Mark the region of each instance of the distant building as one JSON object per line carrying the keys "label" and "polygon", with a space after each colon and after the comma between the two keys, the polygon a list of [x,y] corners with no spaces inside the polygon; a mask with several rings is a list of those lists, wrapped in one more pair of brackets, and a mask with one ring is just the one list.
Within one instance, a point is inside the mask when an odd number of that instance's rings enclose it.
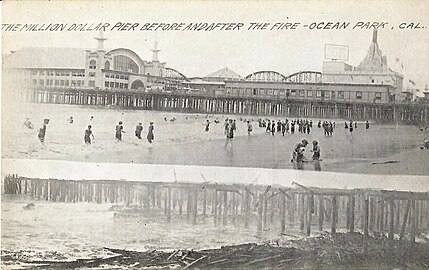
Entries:
{"label": "distant building", "polygon": [[401,101],[400,99],[403,88],[403,75],[390,69],[387,63],[387,57],[383,55],[381,50],[378,45],[377,40],[377,30],[374,30],[372,42],[369,47],[365,57],[358,66],[354,67],[342,61],[325,61],[323,64],[322,79],[322,83],[359,84],[388,85],[393,87],[393,93],[397,101]]}

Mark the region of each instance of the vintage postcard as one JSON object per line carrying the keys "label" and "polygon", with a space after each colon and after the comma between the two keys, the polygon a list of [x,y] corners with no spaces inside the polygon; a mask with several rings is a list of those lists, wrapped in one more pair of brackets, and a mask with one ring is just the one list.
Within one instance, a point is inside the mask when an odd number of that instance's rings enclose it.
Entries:
{"label": "vintage postcard", "polygon": [[1,146],[1,269],[363,269],[429,269],[429,32],[429,1],[417,0],[342,1],[300,0],[276,1],[6,1],[2,2]]}

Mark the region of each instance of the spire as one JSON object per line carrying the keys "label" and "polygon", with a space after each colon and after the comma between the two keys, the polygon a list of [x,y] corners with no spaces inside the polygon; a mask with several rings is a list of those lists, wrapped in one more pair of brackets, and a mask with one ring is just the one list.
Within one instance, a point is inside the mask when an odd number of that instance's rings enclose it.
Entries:
{"label": "spire", "polygon": [[106,38],[104,38],[103,35],[103,31],[100,30],[99,32],[99,36],[94,38],[94,39],[98,41],[98,50],[103,51],[104,49],[104,41],[108,39]]}
{"label": "spire", "polygon": [[155,41],[154,45],[154,49],[151,49],[151,50],[153,53],[152,61],[154,62],[158,62],[158,52],[160,51],[157,47],[157,41]]}
{"label": "spire", "polygon": [[375,43],[377,43],[377,29],[374,29],[373,32],[373,38],[372,42]]}

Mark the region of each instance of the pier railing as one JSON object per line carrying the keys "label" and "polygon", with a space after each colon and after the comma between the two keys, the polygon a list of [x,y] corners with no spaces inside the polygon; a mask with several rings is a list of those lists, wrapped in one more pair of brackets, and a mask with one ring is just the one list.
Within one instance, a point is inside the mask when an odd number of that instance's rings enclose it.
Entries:
{"label": "pier railing", "polygon": [[102,203],[121,204],[125,207],[138,207],[150,214],[156,210],[164,215],[167,222],[173,222],[183,216],[191,224],[205,223],[206,219],[212,219],[215,226],[224,226],[232,224],[246,228],[254,226],[257,234],[262,234],[266,228],[277,229],[281,234],[290,229],[295,229],[308,236],[313,232],[327,230],[333,233],[346,230],[350,232],[360,231],[367,236],[373,233],[383,233],[390,239],[397,238],[414,242],[419,232],[429,232],[429,193],[366,189],[340,189],[309,187],[293,182],[291,187],[233,184],[166,182],[148,182],[117,180],[73,180],[28,178],[15,175],[7,175],[3,182],[3,194],[19,195],[25,194],[35,200],[70,203],[84,202],[102,204]]}

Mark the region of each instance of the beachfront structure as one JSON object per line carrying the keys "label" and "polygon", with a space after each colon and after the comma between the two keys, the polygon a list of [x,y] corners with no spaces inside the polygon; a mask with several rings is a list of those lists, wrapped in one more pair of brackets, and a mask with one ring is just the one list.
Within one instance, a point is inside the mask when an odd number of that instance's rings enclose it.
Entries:
{"label": "beachfront structure", "polygon": [[157,42],[152,50],[153,56],[151,61],[146,61],[140,58],[138,54],[131,50],[124,48],[106,50],[103,43],[107,40],[103,36],[103,32],[97,37],[98,47],[93,50],[88,50],[73,48],[23,48],[10,54],[4,58],[4,70],[9,82],[14,86],[37,89],[70,88],[122,91],[123,90],[172,92],[177,91],[197,92],[220,95],[237,96],[256,96],[264,98],[272,98],[323,101],[344,101],[370,103],[385,103],[407,100],[401,97],[403,75],[393,71],[387,66],[386,57],[382,55],[377,43],[377,32],[374,31],[373,40],[363,61],[357,67],[353,67],[343,62],[324,62],[323,72],[311,71],[300,71],[287,76],[275,71],[257,71],[244,77],[228,68],[224,68],[200,78],[189,78],[174,69],[166,67],[166,62],[159,62]]}
{"label": "beachfront structure", "polygon": [[392,70],[387,63],[387,57],[383,55],[381,50],[378,45],[377,38],[377,32],[376,28],[373,32],[373,38],[365,57],[358,66],[354,67],[342,61],[325,61],[323,64],[323,71],[322,82],[335,84],[339,83],[345,84],[368,85],[388,85],[393,87],[394,92],[392,93],[396,100],[400,101],[404,101],[408,96],[402,94],[403,86],[403,75]]}
{"label": "beachfront structure", "polygon": [[[16,91],[5,91],[4,95],[12,95],[16,98],[24,101],[58,103],[121,106],[140,109],[176,110],[194,112],[292,115],[310,117],[333,117],[357,119],[382,119],[390,121],[394,119],[428,122],[428,108],[415,108],[410,102],[410,108],[401,107],[405,101],[398,96],[402,91],[402,75],[392,71],[387,67],[386,60],[379,49],[375,38],[370,47],[368,54],[359,66],[341,75],[314,71],[300,71],[287,76],[275,71],[257,71],[243,77],[227,67],[200,78],[188,78],[177,70],[167,67],[165,62],[160,62],[158,57],[159,49],[155,43],[151,62],[141,59],[137,53],[126,48],[104,49],[105,38],[101,34],[97,38],[98,48],[91,50],[71,48],[22,48],[4,57],[3,74],[5,89],[16,89]],[[345,63],[325,63],[325,67],[342,66],[350,69]],[[398,109],[377,107],[382,104],[398,104]],[[353,79],[344,81],[337,79],[348,77]],[[381,75],[374,80],[376,73]]]}

